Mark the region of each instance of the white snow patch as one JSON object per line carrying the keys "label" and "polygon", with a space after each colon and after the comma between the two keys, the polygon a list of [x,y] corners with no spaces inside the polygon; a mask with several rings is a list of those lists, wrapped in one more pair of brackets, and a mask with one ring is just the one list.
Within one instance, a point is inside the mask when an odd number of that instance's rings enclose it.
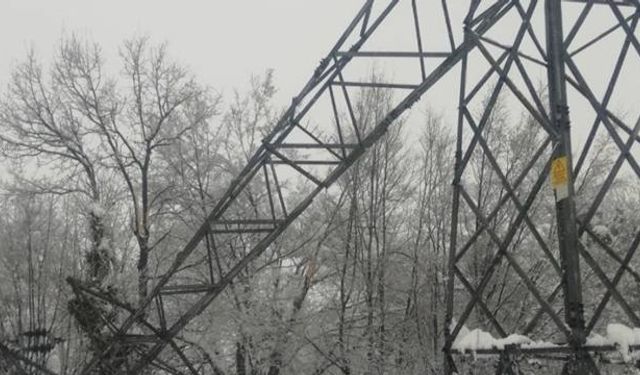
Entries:
{"label": "white snow patch", "polygon": [[633,358],[630,348],[633,345],[640,345],[640,328],[631,328],[622,324],[612,323],[607,326],[607,340],[612,344],[616,346],[622,357],[625,362],[630,362]]}
{"label": "white snow patch", "polygon": [[474,329],[468,334],[461,338],[457,341],[457,345],[454,345],[454,349],[462,351],[469,351],[474,352],[480,349],[491,349],[495,344],[496,339],[489,333],[478,329]]}
{"label": "white snow patch", "polygon": [[495,338],[489,333],[475,328],[474,330],[463,336],[461,329],[460,334],[453,344],[452,348],[463,352],[468,351],[475,353],[476,350],[491,349],[503,350],[510,345],[516,345],[526,349],[558,347],[556,344],[545,341],[535,341],[526,336],[517,334],[512,334],[504,338]]}
{"label": "white snow patch", "polygon": [[88,211],[95,216],[100,218],[106,216],[106,212],[105,208],[98,202],[94,201],[88,204]]}
{"label": "white snow patch", "polygon": [[516,334],[512,334],[504,338],[495,339],[490,333],[477,329],[475,329],[455,342],[452,348],[462,351],[474,351],[484,349],[494,349],[503,350],[506,346],[513,345],[527,346],[528,345],[535,344],[531,339],[526,336]]}
{"label": "white snow patch", "polygon": [[61,362],[59,357],[57,353],[53,352],[50,356],[47,361],[47,368],[53,371],[59,372],[61,369]]}
{"label": "white snow patch", "polygon": [[505,338],[495,340],[495,347],[498,349],[503,349],[509,345],[524,345],[529,344],[533,341],[531,339],[525,336],[516,334],[512,334]]}
{"label": "white snow patch", "polygon": [[603,225],[597,225],[592,228],[593,233],[598,236],[601,237],[611,236],[611,233],[607,227]]}
{"label": "white snow patch", "polygon": [[530,342],[523,345],[522,346],[523,348],[532,349],[547,348],[558,347],[561,345],[554,344],[554,343],[542,340],[540,341],[535,341],[531,340]]}
{"label": "white snow patch", "polygon": [[98,246],[98,250],[101,250],[106,251],[110,253],[111,251],[110,240],[107,238],[103,237],[100,242]]}
{"label": "white snow patch", "polygon": [[608,339],[596,333],[591,333],[587,339],[586,341],[586,345],[589,346],[598,346],[613,345],[613,343]]}
{"label": "white snow patch", "polygon": [[[495,349],[502,350],[509,345],[517,345],[524,349],[546,348],[557,347],[560,345],[545,341],[534,341],[526,336],[515,334],[510,335],[505,338],[496,339],[490,333],[477,329],[470,331],[463,326],[453,344],[452,348],[462,352],[471,352],[475,357],[475,352],[479,350]],[[603,346],[612,345],[617,347],[624,361],[628,362],[636,359],[640,359],[640,351],[633,352],[630,346],[636,346],[640,345],[640,328],[631,328],[622,324],[612,323],[607,326],[607,333],[606,337],[593,333],[590,335],[585,344],[588,346]],[[453,321],[451,329],[455,328],[455,321]]]}
{"label": "white snow patch", "polygon": [[[453,344],[453,346],[455,349],[460,342],[460,340],[461,340],[467,336],[470,332],[468,328],[464,325],[463,325],[459,331]],[[457,324],[457,323],[456,319],[454,319],[453,318],[449,328],[451,332],[452,331],[454,330]]]}

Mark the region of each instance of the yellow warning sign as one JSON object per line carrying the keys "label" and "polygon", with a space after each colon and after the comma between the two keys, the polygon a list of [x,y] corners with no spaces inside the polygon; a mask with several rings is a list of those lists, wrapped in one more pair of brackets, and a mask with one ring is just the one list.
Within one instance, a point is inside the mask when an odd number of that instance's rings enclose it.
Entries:
{"label": "yellow warning sign", "polygon": [[554,190],[567,185],[569,181],[568,160],[567,156],[562,156],[552,161],[550,174],[551,180],[551,185]]}

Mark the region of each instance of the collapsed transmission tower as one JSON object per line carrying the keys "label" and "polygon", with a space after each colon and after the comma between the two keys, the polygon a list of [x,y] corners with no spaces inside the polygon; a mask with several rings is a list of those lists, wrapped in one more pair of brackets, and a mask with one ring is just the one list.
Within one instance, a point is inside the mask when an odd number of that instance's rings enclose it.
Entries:
{"label": "collapsed transmission tower", "polygon": [[[497,357],[497,373],[517,373],[521,359],[539,357],[558,362],[558,371],[568,374],[599,374],[601,354],[616,351],[615,345],[587,342],[591,333],[605,324],[613,300],[625,323],[640,327],[640,318],[625,294],[617,290],[623,278],[636,276],[632,263],[640,238],[640,231],[625,243],[605,241],[592,226],[617,179],[640,176],[633,148],[639,140],[640,122],[613,109],[639,87],[632,65],[640,54],[636,28],[640,14],[640,0],[454,0],[368,0],[240,173],[187,244],[161,272],[146,301],[134,307],[119,302],[90,287],[74,286],[83,295],[111,305],[121,319],[109,325],[111,332],[102,355],[95,356],[81,373],[122,371],[108,366],[110,357],[124,349],[132,360],[125,370],[134,375],[151,366],[167,373],[198,373],[202,371],[188,347],[177,345],[175,338],[202,314],[248,264],[267,251],[280,234],[337,180],[418,100],[441,97],[442,85],[459,84],[449,98],[458,104],[457,134],[447,290],[444,360],[447,375],[458,371],[469,359],[464,347],[456,346],[466,325],[485,329],[504,339],[516,331],[540,340],[538,345],[509,345],[470,348],[475,352]],[[506,170],[490,139],[492,114],[501,96],[523,110],[536,134],[529,139],[534,151],[519,156],[523,161],[517,170]],[[353,104],[355,90],[386,90],[396,102],[377,124],[358,124]],[[593,194],[578,194],[575,185],[588,171],[586,165],[599,138],[605,138],[617,155],[603,180],[594,183]],[[517,327],[512,314],[488,306],[495,277],[509,276],[518,285],[528,308],[521,312]],[[502,193],[496,199],[479,201],[470,160],[481,154]],[[382,60],[396,67],[392,80],[382,82],[358,79]],[[600,292],[596,301],[584,302],[585,270]],[[476,274],[470,273],[466,259],[481,252],[487,265]],[[554,215],[542,217],[538,213],[547,206]],[[247,202],[248,190],[261,201]],[[246,250],[241,257],[231,250],[239,246]],[[287,178],[303,182],[292,187]],[[574,118],[570,128],[569,108]]]}

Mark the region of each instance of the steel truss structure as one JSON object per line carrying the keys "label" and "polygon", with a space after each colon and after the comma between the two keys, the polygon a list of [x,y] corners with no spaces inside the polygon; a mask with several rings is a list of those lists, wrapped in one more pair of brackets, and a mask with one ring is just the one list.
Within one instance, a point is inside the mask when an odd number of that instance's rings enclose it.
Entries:
{"label": "steel truss structure", "polygon": [[24,356],[0,342],[0,355],[2,355],[0,363],[0,369],[4,371],[7,371],[12,374],[15,373],[21,375],[25,375],[34,373],[38,373],[50,375],[56,375],[54,372]]}
{"label": "steel truss structure", "polygon": [[[518,373],[518,359],[524,356],[544,356],[559,360],[565,374],[599,374],[598,353],[617,350],[610,345],[586,345],[588,335],[603,324],[612,300],[630,325],[640,326],[638,313],[618,287],[624,277],[636,278],[632,263],[640,238],[640,231],[622,248],[603,239],[592,226],[616,179],[631,175],[637,180],[640,170],[632,148],[639,139],[640,124],[614,110],[618,87],[639,77],[624,78],[626,62],[640,55],[636,28],[640,17],[640,0],[440,0],[367,0],[313,75],[190,240],[163,271],[145,302],[134,308],[91,288],[75,283],[76,292],[118,310],[123,320],[109,323],[112,333],[102,355],[94,357],[81,374],[117,372],[108,362],[114,352],[125,347],[133,359],[126,371],[135,375],[150,366],[172,374],[206,372],[197,354],[177,342],[177,336],[206,310],[245,267],[265,252],[285,229],[375,143],[414,104],[450,76],[456,77],[459,87],[457,134],[446,319],[445,364],[447,374],[455,373],[466,356],[454,346],[464,325],[479,326],[502,338],[517,330],[532,337],[553,338],[557,345],[479,349],[479,354],[494,354],[499,358],[498,373]],[[522,155],[520,168],[507,170],[492,141],[492,114],[502,97],[521,108],[535,134],[529,141],[533,151]],[[491,307],[489,291],[497,276],[508,274],[521,287],[522,298],[540,309],[523,313],[526,323],[513,327],[513,316]],[[617,156],[589,198],[577,194],[575,183],[588,173],[586,166],[600,136],[613,146]],[[377,123],[358,124],[354,108],[354,90],[387,90],[396,102]],[[501,193],[493,201],[480,200],[472,160],[480,154]],[[376,60],[407,64],[390,81],[359,80]],[[585,268],[602,290],[598,300],[585,304],[583,289]],[[474,275],[466,265],[473,252],[486,256],[486,266]],[[580,124],[570,127],[569,108],[578,97]],[[603,53],[614,59],[611,69],[599,63],[594,73],[594,59]],[[543,277],[534,277],[531,259],[542,260]],[[539,210],[548,203],[554,216],[540,219]],[[576,132],[587,136],[571,145]],[[305,181],[294,188],[284,180]],[[548,185],[550,170],[553,190]],[[597,84],[593,77],[606,82]]]}

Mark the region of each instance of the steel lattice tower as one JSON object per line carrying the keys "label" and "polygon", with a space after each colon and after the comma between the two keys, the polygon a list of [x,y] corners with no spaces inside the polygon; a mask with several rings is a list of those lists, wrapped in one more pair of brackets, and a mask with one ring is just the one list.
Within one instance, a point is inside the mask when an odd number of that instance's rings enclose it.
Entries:
{"label": "steel lattice tower", "polygon": [[[457,102],[458,113],[446,311],[445,365],[448,375],[455,371],[465,356],[453,346],[465,324],[482,324],[496,336],[505,337],[513,332],[510,315],[490,308],[488,291],[496,275],[508,274],[522,286],[523,298],[539,308],[523,312],[526,322],[519,332],[534,337],[545,332],[565,344],[524,348],[514,345],[477,351],[499,357],[498,373],[517,373],[517,360],[523,356],[544,356],[559,360],[564,374],[598,374],[597,353],[616,350],[610,345],[586,345],[586,337],[602,324],[613,300],[629,325],[640,327],[640,318],[618,286],[624,277],[637,278],[632,262],[640,239],[639,231],[618,250],[596,233],[592,226],[617,178],[640,177],[633,147],[639,141],[640,121],[617,112],[616,101],[627,93],[622,87],[638,88],[636,72],[626,66],[640,55],[636,28],[640,14],[640,0],[440,0],[367,0],[247,164],[188,243],[178,251],[141,307],[127,305],[90,287],[74,284],[75,291],[118,310],[124,318],[111,328],[113,333],[102,355],[95,357],[81,373],[109,372],[108,358],[123,348],[134,357],[131,375],[151,366],[169,373],[181,373],[177,368],[198,374],[190,354],[172,340],[207,308],[248,264],[260,256],[297,217],[393,126],[395,121],[422,97],[427,102],[439,83],[454,76],[460,91],[449,99]],[[518,169],[507,171],[490,137],[492,113],[502,95],[522,109],[535,133]],[[393,93],[394,105],[379,122],[365,127],[357,122],[353,106],[354,90],[380,89]],[[597,138],[602,136],[616,150],[613,163],[588,197],[576,193],[575,183],[581,179]],[[496,199],[480,202],[471,161],[476,155],[481,155],[500,192]],[[373,62],[388,59],[404,64],[388,83],[358,80]],[[597,301],[584,302],[584,269],[602,290]],[[479,274],[471,275],[465,262],[472,253],[482,252],[487,264]],[[242,242],[247,253],[225,266],[215,262],[218,254],[227,254]],[[292,189],[282,181],[296,174],[305,181],[305,189]],[[592,66],[598,51],[613,58],[613,66]],[[534,278],[528,259],[540,259],[543,278]],[[578,108],[579,124],[570,124],[569,109]],[[247,202],[247,189],[264,198],[259,202]],[[552,217],[539,218],[540,207],[551,207]],[[194,278],[195,271],[182,265],[200,264],[199,278]],[[577,131],[584,139],[571,142]]]}

